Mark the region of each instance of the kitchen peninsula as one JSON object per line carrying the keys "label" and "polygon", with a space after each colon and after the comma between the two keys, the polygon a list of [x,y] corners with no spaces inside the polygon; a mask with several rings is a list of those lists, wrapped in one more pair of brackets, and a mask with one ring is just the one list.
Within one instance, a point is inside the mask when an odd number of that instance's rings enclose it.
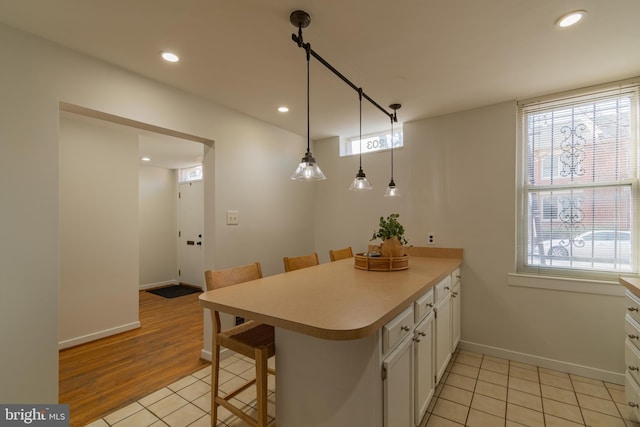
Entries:
{"label": "kitchen peninsula", "polygon": [[[202,306],[276,326],[276,418],[278,427],[311,426],[383,426],[384,413],[382,367],[384,333],[394,334],[395,329],[387,327],[399,317],[409,317],[414,327],[413,304],[441,282],[451,283],[451,272],[458,271],[462,261],[462,249],[412,248],[408,270],[388,272],[371,272],[354,268],[354,259],[347,259],[276,275],[205,293],[199,297]],[[404,325],[397,330],[402,334],[409,331],[409,327]]]}

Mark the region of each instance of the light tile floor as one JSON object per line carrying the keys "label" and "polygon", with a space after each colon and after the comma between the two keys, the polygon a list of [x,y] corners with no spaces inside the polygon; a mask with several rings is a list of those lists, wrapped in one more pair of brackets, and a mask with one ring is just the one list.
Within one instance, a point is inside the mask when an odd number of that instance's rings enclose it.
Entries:
{"label": "light tile floor", "polygon": [[[195,427],[210,427],[211,365],[186,377],[92,423],[87,427],[104,427],[108,426],[125,427],[142,427],[146,426],[161,427],[169,426],[174,427],[190,426]],[[255,377],[255,368],[252,360],[239,355],[234,355],[221,361],[220,386],[221,393],[224,394],[234,389],[241,383]],[[233,399],[235,404],[246,412],[255,412],[256,398],[255,385],[239,394]],[[249,426],[225,409],[218,407],[218,427],[244,427]],[[275,377],[269,374],[268,389],[268,411],[271,421],[275,415]],[[268,365],[274,369],[275,361],[272,357]]]}
{"label": "light tile floor", "polygon": [[[499,426],[504,427],[538,426],[555,427],[587,426],[598,427],[640,427],[625,399],[623,386],[463,350],[455,352],[432,400],[422,425],[428,427],[457,427],[462,426],[485,427]],[[210,426],[210,367],[207,367],[89,425],[93,427],[191,426],[196,427]],[[234,356],[226,359],[221,363],[221,390],[231,390],[240,380],[254,377],[254,369],[250,360]],[[246,427],[245,423],[223,409],[219,409],[219,427]],[[255,409],[255,389],[250,389],[237,396],[238,403]],[[269,375],[269,415],[275,417],[275,379]]]}

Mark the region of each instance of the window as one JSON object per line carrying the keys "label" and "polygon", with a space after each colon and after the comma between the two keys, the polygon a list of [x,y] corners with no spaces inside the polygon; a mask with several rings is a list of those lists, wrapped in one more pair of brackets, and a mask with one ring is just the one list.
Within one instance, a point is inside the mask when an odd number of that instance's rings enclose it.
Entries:
{"label": "window", "polygon": [[[362,142],[360,145],[360,137],[358,136],[340,142],[340,155],[341,157],[360,154],[360,147],[362,147],[362,153],[387,150],[391,148],[391,132],[381,132],[379,133],[367,135],[362,137]],[[403,147],[403,137],[402,128],[398,126],[394,128],[393,148]]]}
{"label": "window", "polygon": [[628,83],[539,100],[518,102],[520,158],[519,175],[520,189],[518,247],[518,272],[530,273],[584,277],[613,277],[614,273],[637,273],[637,218],[638,140],[638,83]]}
{"label": "window", "polygon": [[181,169],[179,171],[179,183],[194,181],[203,180],[202,171],[202,165],[198,165],[193,167]]}

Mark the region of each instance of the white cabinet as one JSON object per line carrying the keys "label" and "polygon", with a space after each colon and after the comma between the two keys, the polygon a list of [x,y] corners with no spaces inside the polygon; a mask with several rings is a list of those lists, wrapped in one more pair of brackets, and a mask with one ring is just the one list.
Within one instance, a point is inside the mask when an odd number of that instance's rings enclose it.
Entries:
{"label": "white cabinet", "polygon": [[439,382],[446,368],[451,356],[451,293],[447,291],[434,306],[435,318],[435,380],[436,384]]}
{"label": "white cabinet", "polygon": [[429,403],[435,391],[434,362],[433,354],[434,350],[433,342],[434,336],[434,316],[431,311],[415,328],[413,342],[414,340],[414,393],[415,425],[419,426],[421,421],[425,414]]}
{"label": "white cabinet", "polygon": [[383,364],[384,422],[384,427],[412,427],[413,416],[412,391],[412,352],[413,336],[408,336],[384,359]]}
{"label": "white cabinet", "polygon": [[452,354],[458,345],[461,335],[461,290],[460,271],[457,267],[452,273],[436,285],[436,301],[434,309],[435,313],[435,381],[437,385],[446,369],[448,363]]}
{"label": "white cabinet", "polygon": [[451,325],[452,331],[451,352],[454,352],[458,345],[461,335],[461,294],[460,273],[458,268],[451,274],[453,285],[451,291]]}
{"label": "white cabinet", "polygon": [[625,332],[626,336],[625,345],[625,364],[626,368],[625,377],[625,395],[636,416],[640,418],[640,321],[640,299],[627,290],[626,294],[628,307],[627,308],[628,313],[625,317]]}
{"label": "white cabinet", "polygon": [[384,401],[383,411],[384,427],[418,426],[424,415],[435,390],[435,384],[433,372],[434,333],[433,326],[433,311],[434,291],[430,290],[413,302],[414,304],[398,315],[382,328],[382,351],[384,358],[382,364],[383,389]]}
{"label": "white cabinet", "polygon": [[385,427],[419,426],[424,417],[436,386],[443,374],[460,337],[460,291],[459,268],[449,274],[427,292],[415,300],[413,304],[382,327],[381,343],[383,390],[383,418]]}

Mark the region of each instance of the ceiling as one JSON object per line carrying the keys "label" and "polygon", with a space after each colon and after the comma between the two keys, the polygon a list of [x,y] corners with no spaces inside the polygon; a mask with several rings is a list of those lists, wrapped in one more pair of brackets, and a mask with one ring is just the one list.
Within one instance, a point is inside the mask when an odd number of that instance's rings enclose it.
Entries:
{"label": "ceiling", "polygon": [[[301,135],[306,135],[306,55],[290,38],[298,30],[289,23],[289,13],[300,8],[311,14],[311,25],[303,31],[304,40],[320,55],[383,107],[395,102],[403,104],[397,117],[402,122],[640,75],[640,0],[393,0],[179,0],[0,0],[0,22],[42,37],[142,75],[182,89]],[[312,57],[311,64],[311,138],[316,139],[332,136],[352,137],[358,134],[358,94]],[[383,130],[390,126],[388,118],[364,100],[362,134]],[[574,28],[560,29],[553,24],[563,13],[578,9],[587,10],[586,18]],[[177,53],[182,61],[172,64],[160,60],[159,52],[168,50]],[[277,111],[280,104],[291,108],[285,115]]]}

